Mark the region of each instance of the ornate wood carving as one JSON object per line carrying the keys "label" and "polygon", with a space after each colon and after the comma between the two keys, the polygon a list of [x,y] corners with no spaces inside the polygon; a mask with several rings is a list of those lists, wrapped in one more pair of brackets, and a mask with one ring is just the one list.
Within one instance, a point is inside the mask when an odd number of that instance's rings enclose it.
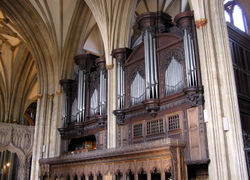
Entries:
{"label": "ornate wood carving", "polygon": [[136,145],[128,146],[122,149],[109,149],[105,151],[97,151],[87,152],[54,158],[39,160],[42,168],[41,173],[42,176],[47,175],[50,177],[62,177],[60,176],[67,177],[68,175],[71,177],[78,176],[84,174],[86,177],[93,173],[93,176],[97,176],[99,173],[103,176],[109,174],[114,175],[120,172],[123,176],[131,172],[135,175],[139,174],[142,170],[146,173],[151,173],[156,170],[158,172],[162,172],[169,171],[171,167],[175,166],[176,171],[174,171],[173,177],[178,177],[178,173],[181,172],[184,178],[186,172],[182,171],[182,169],[185,169],[185,164],[176,165],[171,162],[171,158],[173,157],[178,161],[185,155],[183,150],[176,154],[177,149],[184,149],[184,143],[178,140],[162,139],[162,140],[140,144]]}

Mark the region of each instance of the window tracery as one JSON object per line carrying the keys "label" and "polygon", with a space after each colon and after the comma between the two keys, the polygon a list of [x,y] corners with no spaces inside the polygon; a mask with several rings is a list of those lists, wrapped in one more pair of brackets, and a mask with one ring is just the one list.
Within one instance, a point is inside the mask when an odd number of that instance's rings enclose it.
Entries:
{"label": "window tracery", "polygon": [[244,32],[247,32],[247,25],[245,16],[243,11],[239,4],[234,0],[225,0],[224,2],[224,6],[225,20],[230,23]]}

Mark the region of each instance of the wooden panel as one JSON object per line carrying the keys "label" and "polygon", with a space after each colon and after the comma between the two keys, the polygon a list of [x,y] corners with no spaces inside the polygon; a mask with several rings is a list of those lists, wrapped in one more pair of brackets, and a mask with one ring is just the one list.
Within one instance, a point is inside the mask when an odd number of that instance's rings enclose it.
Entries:
{"label": "wooden panel", "polygon": [[[199,112],[199,107],[195,107],[187,110],[188,128],[189,135],[188,140],[189,146],[188,146],[190,154],[190,161],[197,161],[202,160],[207,158],[206,147],[206,142],[204,130],[204,126],[203,120]],[[200,126],[202,126],[203,124],[203,127]]]}

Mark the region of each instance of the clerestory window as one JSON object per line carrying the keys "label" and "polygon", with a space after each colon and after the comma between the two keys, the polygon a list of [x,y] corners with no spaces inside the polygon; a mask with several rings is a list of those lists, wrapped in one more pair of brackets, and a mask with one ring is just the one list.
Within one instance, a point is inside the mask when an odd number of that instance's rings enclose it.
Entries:
{"label": "clerestory window", "polygon": [[234,0],[225,0],[224,3],[224,10],[226,22],[228,22],[230,23],[244,32],[247,32],[247,26],[246,19],[244,13],[241,8],[239,4]]}

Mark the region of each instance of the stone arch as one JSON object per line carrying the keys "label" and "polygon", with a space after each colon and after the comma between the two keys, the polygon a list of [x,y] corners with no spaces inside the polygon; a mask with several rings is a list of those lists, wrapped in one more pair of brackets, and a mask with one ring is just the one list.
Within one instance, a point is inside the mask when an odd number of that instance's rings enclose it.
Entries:
{"label": "stone arch", "polygon": [[150,173],[161,173],[161,171],[159,167],[155,166],[150,169]]}
{"label": "stone arch", "polygon": [[[52,53],[54,44],[49,37],[52,37],[41,18],[29,1],[26,0],[21,3],[19,2],[1,1],[1,7],[3,7],[2,11],[3,10],[13,22],[16,26],[17,31],[19,32],[24,39],[28,48],[29,48],[35,60],[38,72],[39,91],[41,92],[44,90],[53,90],[54,88],[52,84],[52,88],[49,82],[55,83],[54,76],[49,77],[48,75],[55,72],[55,60],[53,63],[53,51]],[[33,20],[36,19],[36,21]],[[33,33],[36,32],[36,34]]]}
{"label": "stone arch", "polygon": [[9,143],[9,145],[0,147],[0,151],[8,151],[12,153],[15,153],[17,155],[20,165],[18,171],[18,175],[20,178],[21,179],[25,179],[27,174],[25,170],[26,164],[26,157],[22,150],[21,150],[13,145],[12,143]]}
{"label": "stone arch", "polygon": [[22,150],[21,150],[13,145],[11,142],[9,145],[0,147],[0,151],[5,151],[7,150],[13,153],[16,153],[21,163],[24,164],[26,163],[26,157]]}

